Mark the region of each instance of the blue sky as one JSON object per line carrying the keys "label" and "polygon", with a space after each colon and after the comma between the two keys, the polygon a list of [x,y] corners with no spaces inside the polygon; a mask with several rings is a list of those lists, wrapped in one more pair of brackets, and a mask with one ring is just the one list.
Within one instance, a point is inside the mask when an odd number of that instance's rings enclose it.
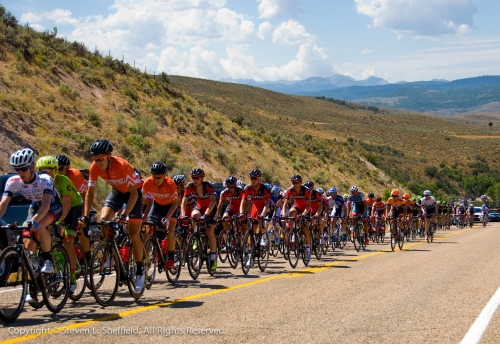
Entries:
{"label": "blue sky", "polygon": [[2,4],[23,23],[42,31],[57,27],[59,36],[82,42],[91,49],[96,49],[121,59],[124,55],[126,61],[141,68],[146,67],[148,71],[213,79],[298,80],[314,76],[327,77],[337,73],[359,79],[375,76],[384,78],[390,82],[441,79],[452,80],[483,75],[500,75],[500,26],[497,18],[500,11],[500,0],[237,0],[98,0],[76,1],[38,0],[7,0]]}

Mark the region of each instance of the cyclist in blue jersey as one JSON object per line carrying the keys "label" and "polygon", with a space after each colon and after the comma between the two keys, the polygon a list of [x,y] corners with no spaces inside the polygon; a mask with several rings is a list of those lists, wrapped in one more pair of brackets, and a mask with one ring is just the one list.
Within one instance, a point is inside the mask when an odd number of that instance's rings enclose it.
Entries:
{"label": "cyclist in blue jersey", "polygon": [[351,186],[350,190],[351,194],[348,198],[348,211],[351,216],[351,225],[353,226],[355,222],[355,218],[360,215],[363,219],[363,228],[365,235],[365,244],[367,245],[369,244],[368,233],[369,228],[368,223],[368,217],[365,215],[367,206],[366,201],[364,194],[359,191],[357,186]]}
{"label": "cyclist in blue jersey", "polygon": [[346,201],[342,196],[338,194],[338,189],[334,186],[328,190],[327,195],[330,198],[328,203],[331,210],[330,215],[331,220],[330,223],[330,232],[334,231],[337,219],[338,217],[342,224],[344,220],[342,219],[347,216],[347,212]]}

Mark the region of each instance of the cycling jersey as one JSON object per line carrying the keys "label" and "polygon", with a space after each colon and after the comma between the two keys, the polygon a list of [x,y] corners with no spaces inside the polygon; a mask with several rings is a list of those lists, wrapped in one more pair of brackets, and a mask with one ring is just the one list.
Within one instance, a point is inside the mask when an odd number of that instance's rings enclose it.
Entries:
{"label": "cycling jersey", "polygon": [[55,187],[60,197],[64,198],[65,197],[71,197],[71,208],[82,205],[82,199],[80,193],[78,193],[74,185],[69,178],[63,175],[57,174],[55,180]]}
{"label": "cycling jersey", "polygon": [[392,213],[392,216],[395,217],[399,216],[400,214],[404,214],[404,210],[406,206],[406,201],[403,199],[399,197],[395,198],[391,197],[387,200],[387,206],[392,208],[390,208],[390,209]]}
{"label": "cycling jersey", "polygon": [[408,213],[412,212],[415,207],[415,201],[414,203],[411,199],[407,199],[406,201],[405,199],[405,203],[407,207],[407,211]]}
{"label": "cycling jersey", "polygon": [[89,187],[96,186],[96,183],[99,176],[120,193],[125,193],[129,192],[128,188],[134,185],[138,189],[142,186],[142,181],[139,175],[134,170],[132,166],[125,160],[118,157],[112,156],[109,163],[108,170],[100,170],[94,161],[92,163],[89,170],[89,178],[88,185]]}
{"label": "cycling jersey", "polygon": [[79,170],[71,168],[69,168],[66,176],[69,178],[76,188],[79,193],[86,193],[88,188],[88,184],[86,180],[84,178],[82,174]]}
{"label": "cycling jersey", "polygon": [[153,199],[156,203],[160,205],[164,205],[171,204],[173,201],[178,199],[177,188],[175,183],[170,177],[164,176],[163,182],[161,186],[157,186],[152,175],[144,181],[144,182],[142,191],[146,198]]}
{"label": "cycling jersey", "polygon": [[312,190],[311,194],[311,198],[310,213],[314,215],[317,211],[319,207],[319,204],[323,202],[323,198],[316,190]]}
{"label": "cycling jersey", "polygon": [[267,189],[263,184],[259,184],[259,185],[256,191],[252,186],[253,185],[247,185],[244,190],[243,197],[242,195],[243,198],[253,202],[252,207],[255,205],[256,209],[262,210],[264,208],[266,200],[270,200],[271,196],[271,195]]}
{"label": "cycling jersey", "polygon": [[484,214],[488,214],[489,213],[489,209],[484,203],[481,208],[482,213]]}
{"label": "cycling jersey", "polygon": [[35,172],[35,178],[30,182],[24,183],[20,176],[13,176],[8,179],[5,185],[4,191],[3,195],[11,197],[13,196],[14,192],[18,192],[25,198],[34,202],[35,202],[40,206],[43,195],[48,194],[53,195],[51,203],[53,203],[59,200],[57,192],[54,188],[54,183],[52,177],[46,174],[40,174]]}
{"label": "cycling jersey", "polygon": [[[184,197],[189,197],[187,198],[193,197],[195,201],[195,209],[199,209],[203,214],[206,210],[210,204],[211,200],[211,195],[216,195],[215,191],[212,185],[208,182],[203,181],[202,184],[202,195],[198,194],[197,188],[192,181],[186,187],[184,193]],[[215,212],[213,208],[212,213]]]}
{"label": "cycling jersey", "polygon": [[422,207],[429,208],[434,208],[436,203],[436,201],[434,197],[432,196],[430,196],[429,199],[424,198],[426,197],[421,198],[420,202]]}
{"label": "cycling jersey", "polygon": [[285,199],[289,200],[293,197],[294,200],[293,207],[298,208],[300,212],[303,212],[306,208],[306,201],[311,199],[311,195],[309,189],[301,184],[300,190],[297,192],[294,188],[293,186],[288,189],[285,196]]}
{"label": "cycling jersey", "polygon": [[229,202],[228,203],[228,207],[227,205],[225,212],[229,212],[232,214],[237,214],[239,211],[244,191],[240,188],[236,187],[233,192],[228,188],[225,189],[221,192],[220,197],[220,201],[224,202],[225,201]]}
{"label": "cycling jersey", "polygon": [[343,211],[343,207],[345,203],[345,201],[343,197],[339,195],[338,195],[334,198],[330,197],[329,202],[329,207],[333,209],[332,210],[330,216],[333,217],[337,217],[344,216]]}
{"label": "cycling jersey", "polygon": [[364,214],[365,207],[366,203],[366,199],[363,193],[359,191],[357,196],[355,196],[351,194],[348,198],[348,202],[351,202],[352,206],[352,210],[351,210],[353,214]]}

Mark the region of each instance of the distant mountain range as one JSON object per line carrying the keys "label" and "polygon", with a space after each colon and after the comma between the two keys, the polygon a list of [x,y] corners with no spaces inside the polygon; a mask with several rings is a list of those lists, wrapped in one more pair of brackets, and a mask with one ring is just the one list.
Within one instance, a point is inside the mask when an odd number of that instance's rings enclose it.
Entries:
{"label": "distant mountain range", "polygon": [[337,74],[329,78],[313,77],[298,81],[265,81],[259,82],[252,80],[221,80],[224,81],[250,85],[289,94],[331,98],[355,102],[375,106],[385,106],[423,112],[429,112],[446,115],[451,114],[473,112],[487,112],[500,113],[500,106],[492,106],[490,105],[500,103],[500,76],[484,76],[451,81],[434,79],[430,81],[402,82],[390,84],[384,79],[373,77],[358,81],[350,77]]}

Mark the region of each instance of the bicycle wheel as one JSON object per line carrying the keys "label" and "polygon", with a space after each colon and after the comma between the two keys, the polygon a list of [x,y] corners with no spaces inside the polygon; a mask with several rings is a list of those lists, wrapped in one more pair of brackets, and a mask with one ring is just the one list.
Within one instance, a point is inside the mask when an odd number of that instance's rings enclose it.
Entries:
{"label": "bicycle wheel", "polygon": [[359,225],[358,228],[359,238],[359,242],[361,250],[365,251],[366,247],[366,242],[367,236],[363,231],[362,225]]}
{"label": "bicycle wheel", "polygon": [[44,279],[44,287],[42,290],[42,295],[46,306],[52,313],[59,313],[65,305],[69,296],[70,288],[70,264],[69,257],[65,248],[59,243],[52,244],[51,255],[54,268],[51,274],[42,275],[42,279]]}
{"label": "bicycle wheel", "polygon": [[359,230],[359,227],[356,227],[353,233],[353,240],[354,246],[357,252],[359,252],[361,248],[361,234]]}
{"label": "bicycle wheel", "polygon": [[23,263],[22,258],[15,247],[9,247],[4,249],[0,255],[0,319],[5,322],[8,323],[14,322],[20,315],[24,307],[26,294],[28,290],[27,275],[27,271]]}
{"label": "bicycle wheel", "polygon": [[192,234],[189,238],[188,242],[187,259],[188,270],[190,275],[192,279],[196,280],[200,273],[202,264],[202,257],[201,252],[199,248],[200,244],[199,237],[197,234]]}
{"label": "bicycle wheel", "polygon": [[392,223],[390,226],[390,238],[391,250],[394,251],[396,244],[396,239],[393,233],[394,231]]}
{"label": "bicycle wheel", "polygon": [[231,267],[234,269],[237,267],[239,261],[238,254],[238,249],[237,245],[238,245],[233,231],[230,231],[227,236],[226,242],[226,246],[228,253],[228,261]]}
{"label": "bicycle wheel", "polygon": [[262,272],[264,272],[268,264],[269,256],[269,250],[271,246],[271,243],[269,235],[267,231],[265,233],[261,233],[261,235],[265,235],[267,244],[266,246],[261,246],[259,242],[257,248],[257,260],[259,268]]}
{"label": "bicycle wheel", "polygon": [[320,240],[318,239],[317,238],[315,234],[310,234],[312,235],[311,242],[315,257],[318,259],[316,260],[321,260],[322,254],[323,253],[322,249],[322,245],[320,245]]}
{"label": "bicycle wheel", "polygon": [[253,255],[255,247],[255,239],[254,235],[251,234],[252,229],[250,228],[245,235],[243,239],[242,255],[243,255],[241,263],[243,274],[247,275],[253,265]]}
{"label": "bicycle wheel", "polygon": [[219,259],[221,263],[225,263],[228,259],[228,255],[226,243],[227,239],[227,231],[223,229],[216,238],[217,240],[217,248]]}
{"label": "bicycle wheel", "polygon": [[330,237],[326,234],[329,233],[325,230],[322,235],[323,239],[323,244],[321,248],[322,248],[322,254],[325,255],[327,254],[330,244]]}
{"label": "bicycle wheel", "polygon": [[88,269],[87,262],[83,247],[80,243],[75,241],[73,245],[77,258],[76,263],[76,267],[75,274],[77,287],[74,293],[70,294],[69,298],[74,301],[78,301],[83,295],[85,291],[87,283],[87,273]]}
{"label": "bicycle wheel", "polygon": [[[299,237],[298,247],[300,248],[299,253],[301,257],[302,261],[305,266],[308,266],[310,261],[306,259],[306,253],[307,249],[305,243],[305,235],[303,234],[302,233]],[[311,242],[312,244],[312,240],[311,238]],[[311,246],[309,249],[311,250]]]}
{"label": "bicycle wheel", "polygon": [[[124,243],[129,245],[129,257],[128,262],[124,263],[125,269],[128,273],[127,285],[130,293],[133,298],[138,299],[142,296],[146,288],[144,286],[138,293],[135,289],[136,284],[137,280],[137,265],[132,244],[130,238],[126,237],[128,242]],[[149,256],[146,252],[144,245],[140,245],[143,251],[143,259],[142,264],[145,283],[148,279],[148,274]]]}
{"label": "bicycle wheel", "polygon": [[[269,255],[271,255],[274,257],[276,257],[278,253],[279,237],[279,233],[278,236],[277,236],[273,229],[269,232],[268,233],[269,243],[268,248],[269,246]],[[276,240],[278,237],[278,244],[276,244]]]}
{"label": "bicycle wheel", "polygon": [[97,245],[92,254],[89,272],[89,279],[92,293],[95,299],[100,305],[105,307],[111,305],[117,295],[120,278],[120,270],[118,256],[117,252],[113,250],[109,244],[105,242],[102,242]]}
{"label": "bicycle wheel", "polygon": [[400,231],[399,237],[398,246],[400,250],[402,250],[404,243],[405,235],[401,232]]}
{"label": "bicycle wheel", "polygon": [[294,269],[297,265],[300,257],[300,251],[298,234],[294,231],[290,231],[288,237],[287,250],[287,254],[290,266]]}
{"label": "bicycle wheel", "polygon": [[145,280],[145,285],[147,289],[151,288],[156,276],[157,264],[161,263],[161,259],[157,259],[157,255],[154,243],[155,238],[149,236],[144,243],[145,250],[146,254],[145,259],[146,260],[145,269],[147,272],[147,277]]}
{"label": "bicycle wheel", "polygon": [[181,249],[180,245],[179,240],[178,238],[175,239],[174,260],[174,267],[171,269],[166,269],[166,273],[168,281],[173,284],[174,284],[178,281],[180,274],[182,266],[181,263]]}
{"label": "bicycle wheel", "polygon": [[29,305],[35,309],[39,309],[46,305],[45,304],[45,303],[42,296],[40,292],[35,292],[35,287],[32,283],[28,283],[28,294],[30,295],[31,299],[28,303]]}
{"label": "bicycle wheel", "polygon": [[290,231],[286,230],[283,234],[283,238],[281,239],[280,237],[280,246],[282,246],[282,253],[285,260],[288,260],[288,256],[290,252],[289,249],[288,244],[290,233]]}

